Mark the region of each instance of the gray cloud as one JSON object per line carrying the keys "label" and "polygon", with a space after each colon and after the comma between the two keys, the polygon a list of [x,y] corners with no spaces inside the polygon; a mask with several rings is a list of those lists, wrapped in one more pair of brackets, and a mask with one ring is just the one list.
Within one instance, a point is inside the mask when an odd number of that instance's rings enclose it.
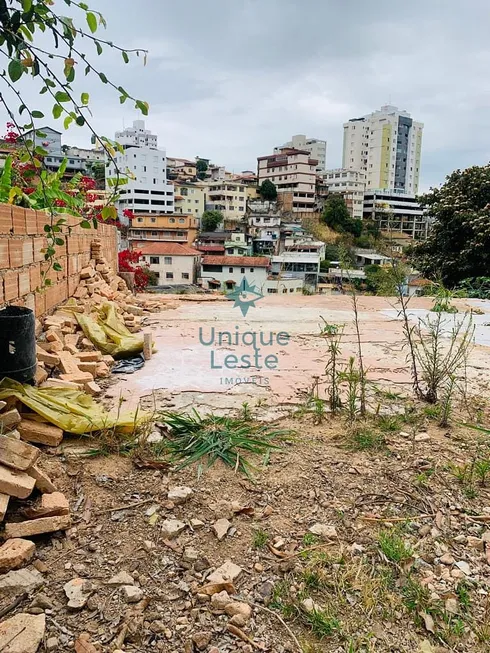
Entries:
{"label": "gray cloud", "polygon": [[[256,157],[267,153],[296,132],[328,140],[327,166],[341,165],[342,123],[352,117],[362,115],[390,102],[411,112],[414,118],[425,123],[422,166],[422,187],[439,184],[452,169],[487,162],[490,145],[490,89],[485,85],[490,62],[489,13],[487,0],[440,0],[403,2],[399,0],[231,0],[215,0],[214,4],[191,0],[182,3],[166,0],[98,0],[92,0],[93,7],[101,10],[108,21],[107,38],[130,47],[146,47],[150,52],[146,69],[138,59],[126,66],[115,52],[100,57],[101,68],[115,81],[151,104],[147,126],[157,133],[168,154],[189,157],[199,154],[236,171],[256,167]],[[91,93],[96,128],[110,136],[125,123],[139,117],[128,104],[121,106],[109,89],[88,78],[85,85],[76,85]],[[83,130],[70,130],[66,142],[85,144],[89,139]]]}

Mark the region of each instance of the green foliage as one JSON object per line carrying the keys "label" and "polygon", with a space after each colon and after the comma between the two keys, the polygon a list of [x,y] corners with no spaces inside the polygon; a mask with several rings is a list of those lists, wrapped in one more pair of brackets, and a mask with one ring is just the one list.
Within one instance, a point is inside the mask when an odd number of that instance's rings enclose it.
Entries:
{"label": "green foliage", "polygon": [[216,230],[219,225],[223,222],[224,218],[223,214],[217,210],[210,210],[204,212],[201,219],[201,230],[205,232],[211,232]]}
{"label": "green foliage", "polygon": [[202,159],[198,159],[196,162],[197,177],[201,180],[204,180],[206,177],[206,172],[208,169],[208,163]]}
{"label": "green foliage", "polygon": [[340,623],[338,619],[327,614],[322,610],[316,609],[310,612],[303,611],[302,618],[304,624],[309,627],[313,635],[321,639],[325,637],[333,635],[336,631],[340,630]]}
{"label": "green foliage", "polygon": [[378,265],[366,265],[364,269],[366,277],[365,281],[367,290],[377,295],[386,296],[395,296],[397,293],[397,289],[399,281],[399,275],[397,275],[392,267],[382,267]]}
{"label": "green foliage", "polygon": [[400,535],[395,529],[381,531],[378,537],[378,543],[381,551],[389,561],[397,563],[403,562],[411,558],[413,554],[412,549],[408,546]]}
{"label": "green foliage", "polygon": [[277,201],[277,189],[273,182],[267,179],[263,181],[258,190],[261,197],[264,201]]}
{"label": "green foliage", "polygon": [[321,220],[329,227],[335,231],[341,233],[345,232],[350,233],[357,237],[361,236],[362,228],[362,221],[353,219],[350,214],[346,205],[345,201],[341,195],[333,194],[327,198]]}
{"label": "green foliage", "polygon": [[273,430],[270,426],[254,424],[247,420],[210,414],[201,417],[195,410],[189,415],[172,412],[162,412],[160,418],[170,433],[164,445],[173,462],[180,463],[178,470],[199,461],[206,457],[208,469],[218,460],[229,466],[250,476],[251,465],[245,455],[252,454],[260,455],[279,448],[277,442],[288,438],[290,431]]}
{"label": "green foliage", "polygon": [[385,438],[384,435],[378,432],[366,425],[360,425],[353,428],[348,437],[348,446],[351,450],[362,451],[370,450],[375,451],[380,451],[386,448]]}
{"label": "green foliage", "polygon": [[270,538],[269,534],[265,531],[259,528],[259,529],[253,531],[252,540],[252,547],[256,549],[260,549],[265,547]]}
{"label": "green foliage", "polygon": [[458,284],[457,288],[459,296],[481,299],[490,299],[490,277],[486,276],[464,279]]}
{"label": "green foliage", "polygon": [[441,278],[445,286],[452,288],[467,279],[487,276],[490,268],[490,164],[483,166],[474,166],[462,171],[457,170],[447,177],[441,188],[434,189],[420,198],[422,206],[426,209],[432,221],[432,226],[427,240],[415,246],[412,255],[415,266],[426,276],[433,279]]}

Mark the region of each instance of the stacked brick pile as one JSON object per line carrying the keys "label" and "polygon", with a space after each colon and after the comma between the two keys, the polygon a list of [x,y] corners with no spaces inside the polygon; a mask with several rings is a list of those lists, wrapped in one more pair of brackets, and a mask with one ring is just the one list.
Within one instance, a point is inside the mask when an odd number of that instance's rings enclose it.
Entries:
{"label": "stacked brick pile", "polygon": [[[62,442],[63,430],[51,425],[33,421],[22,416],[15,399],[0,403],[0,494],[0,523],[6,519],[2,535],[6,541],[0,548],[0,573],[23,566],[32,558],[35,550],[35,544],[26,538],[69,528],[71,523],[69,504],[65,496],[58,491],[50,479],[36,464],[42,451],[34,444],[57,446]],[[13,497],[17,503],[14,521],[12,512],[8,512],[9,504]],[[19,509],[18,501],[29,499],[29,504],[24,508]],[[37,496],[33,501],[32,496]]]}

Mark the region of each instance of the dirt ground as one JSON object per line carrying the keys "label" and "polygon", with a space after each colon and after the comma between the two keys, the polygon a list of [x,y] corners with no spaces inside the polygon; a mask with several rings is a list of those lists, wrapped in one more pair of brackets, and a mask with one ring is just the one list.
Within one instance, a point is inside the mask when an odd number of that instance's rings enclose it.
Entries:
{"label": "dirt ground", "polygon": [[[371,418],[350,424],[344,415],[332,417],[306,401],[304,392],[325,368],[324,345],[318,335],[318,315],[333,323],[350,320],[348,298],[288,297],[288,305],[268,297],[260,316],[251,310],[247,324],[264,327],[282,315],[282,329],[292,333],[299,358],[282,366],[283,377],[265,391],[257,382],[215,391],[204,353],[183,382],[170,352],[195,344],[196,330],[204,323],[224,324],[234,313],[229,303],[184,304],[152,317],[158,352],[140,373],[109,383],[105,402],[115,406],[122,391],[127,407],[139,402],[159,420],[158,411],[195,407],[221,414],[244,416],[291,432],[291,439],[263,459],[254,459],[253,480],[219,463],[204,472],[195,465],[179,470],[161,463],[162,444],[135,446],[124,455],[106,453],[115,442],[66,438],[60,448],[44,450],[40,465],[69,499],[74,525],[67,533],[38,537],[35,568],[42,573],[43,585],[26,596],[14,590],[0,596],[0,614],[11,616],[20,611],[46,614],[45,651],[97,653],[164,651],[170,653],[330,652],[335,653],[482,653],[490,649],[490,445],[489,434],[464,425],[490,425],[490,414],[485,397],[490,352],[485,344],[477,345],[469,365],[474,391],[465,405],[454,404],[449,427],[439,428],[434,408],[400,397],[408,373],[398,323],[391,318],[389,303],[381,298],[361,298],[364,340],[376,389],[370,393]],[[228,591],[234,602],[252,609],[230,629],[230,616],[204,593],[209,576],[229,560],[241,569]],[[85,580],[86,602],[83,608],[69,609],[64,586],[75,579]],[[191,488],[192,494],[181,504],[168,498],[175,486]],[[173,539],[164,535],[167,520],[179,520],[182,531]],[[219,540],[213,527],[221,519],[230,521],[226,536]],[[139,600],[130,604],[123,588],[129,583]],[[122,584],[109,583],[121,571],[131,575]],[[418,309],[428,309],[427,300],[419,300]],[[381,376],[389,381],[382,389]]]}

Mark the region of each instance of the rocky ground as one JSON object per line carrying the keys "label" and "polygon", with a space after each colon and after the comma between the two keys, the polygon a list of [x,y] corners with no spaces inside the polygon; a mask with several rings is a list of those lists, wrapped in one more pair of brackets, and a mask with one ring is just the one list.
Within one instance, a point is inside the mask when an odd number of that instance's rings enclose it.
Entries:
{"label": "rocky ground", "polygon": [[[482,652],[490,649],[490,453],[487,434],[456,424],[443,430],[437,426],[430,409],[403,402],[404,414],[389,415],[400,410],[400,400],[393,397],[384,402],[399,408],[352,428],[343,418],[329,418],[302,408],[279,422],[278,427],[295,430],[294,440],[256,463],[255,483],[219,463],[199,476],[196,465],[177,472],[156,460],[156,453],[137,448],[127,455],[79,455],[90,450],[93,443],[68,439],[58,449],[45,449],[39,464],[69,499],[74,526],[65,534],[38,537],[35,558],[28,566],[0,577],[0,630],[13,619],[26,636],[33,631],[43,640],[39,651],[76,651],[77,653],[165,651],[171,653],[279,652]],[[18,648],[2,639],[1,653],[27,653],[35,648]],[[485,406],[476,406],[475,418],[488,423]],[[251,407],[258,418],[268,407]]]}

